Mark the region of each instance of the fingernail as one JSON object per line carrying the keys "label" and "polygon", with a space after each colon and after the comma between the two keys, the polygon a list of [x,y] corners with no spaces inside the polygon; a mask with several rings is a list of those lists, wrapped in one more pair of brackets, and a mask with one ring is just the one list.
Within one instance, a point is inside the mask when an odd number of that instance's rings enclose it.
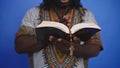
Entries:
{"label": "fingernail", "polygon": [[58,38],[57,41],[60,42],[63,40],[60,38]]}
{"label": "fingernail", "polygon": [[49,36],[49,41],[51,41],[55,38],[53,36]]}

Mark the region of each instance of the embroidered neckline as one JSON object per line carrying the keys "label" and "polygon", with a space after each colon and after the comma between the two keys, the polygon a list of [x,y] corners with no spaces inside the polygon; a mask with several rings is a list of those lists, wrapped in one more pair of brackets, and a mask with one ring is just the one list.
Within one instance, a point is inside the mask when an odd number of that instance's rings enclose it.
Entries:
{"label": "embroidered neckline", "polygon": [[[59,22],[59,18],[60,19],[56,12],[52,7],[50,10],[50,20],[53,21]],[[74,9],[69,9],[69,11],[65,14],[63,15],[65,16],[72,21],[73,20],[73,16],[75,9],[73,8]],[[60,22],[66,24],[68,23]],[[72,23],[71,22],[71,24],[72,24]]]}
{"label": "embroidered neckline", "polygon": [[53,52],[51,44],[49,47],[48,45],[48,51],[50,55],[50,57],[52,61],[52,62],[56,67],[57,68],[65,68],[68,64],[72,58],[72,57],[68,55],[64,61],[64,62],[60,64],[57,60],[54,53]]}
{"label": "embroidered neckline", "polygon": [[[56,58],[59,64],[63,63],[66,58],[67,58],[67,54],[63,54],[58,49],[57,50],[55,46],[52,46],[53,52],[54,53],[56,59]],[[58,51],[57,51],[58,50]],[[60,55],[61,54],[61,55]]]}
{"label": "embroidered neckline", "polygon": [[[63,17],[67,15],[71,9],[71,7],[66,7],[65,9],[61,9],[61,12],[60,9],[56,7],[53,8],[53,9],[57,16],[59,20],[59,22],[61,22],[65,24],[67,23],[65,22],[64,21]],[[62,15],[59,13],[61,13],[62,10]]]}

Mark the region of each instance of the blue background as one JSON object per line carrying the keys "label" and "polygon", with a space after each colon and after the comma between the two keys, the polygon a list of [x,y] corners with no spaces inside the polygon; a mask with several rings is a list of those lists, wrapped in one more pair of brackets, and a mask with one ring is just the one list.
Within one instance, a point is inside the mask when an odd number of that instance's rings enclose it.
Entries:
{"label": "blue background", "polygon": [[[82,2],[84,6],[85,7],[91,11],[92,11],[98,23],[101,27],[102,28],[101,35],[104,48],[104,50],[100,53],[98,57],[92,58],[90,59],[89,64],[89,68],[120,68],[120,55],[119,51],[120,49],[119,42],[120,42],[119,38],[120,38],[119,34],[120,34],[119,28],[120,22],[119,24],[120,14],[119,0],[82,0]],[[1,8],[0,9],[0,68],[29,68],[28,60],[27,55],[23,54],[20,55],[15,52],[14,47],[14,40],[15,34],[17,31],[21,23],[21,21],[23,17],[27,10],[31,8],[32,7],[38,6],[41,1],[42,0],[1,0],[0,3]]]}

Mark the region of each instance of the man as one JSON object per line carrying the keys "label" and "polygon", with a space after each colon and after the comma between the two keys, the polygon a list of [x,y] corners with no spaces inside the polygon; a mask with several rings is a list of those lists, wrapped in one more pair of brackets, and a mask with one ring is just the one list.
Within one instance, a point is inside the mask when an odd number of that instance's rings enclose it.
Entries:
{"label": "man", "polygon": [[[16,34],[15,43],[15,48],[17,53],[26,53],[29,55],[31,68],[87,68],[88,59],[91,57],[93,57],[97,56],[102,49],[102,44],[101,42],[99,33],[97,33],[90,38],[90,39],[86,41],[82,41],[78,38],[75,36],[73,36],[73,40],[72,43],[68,40],[61,38],[57,38],[54,36],[49,36],[49,39],[48,39],[44,41],[37,41],[35,31],[35,27],[43,21],[45,20],[48,21],[53,21],[60,22],[66,25],[70,28],[71,26],[76,24],[79,23],[93,22],[96,23],[96,22],[91,12],[81,6],[80,0],[43,0],[43,2],[40,6],[33,8],[28,11],[23,19],[22,24],[20,28]],[[74,46],[71,46],[72,45]]]}

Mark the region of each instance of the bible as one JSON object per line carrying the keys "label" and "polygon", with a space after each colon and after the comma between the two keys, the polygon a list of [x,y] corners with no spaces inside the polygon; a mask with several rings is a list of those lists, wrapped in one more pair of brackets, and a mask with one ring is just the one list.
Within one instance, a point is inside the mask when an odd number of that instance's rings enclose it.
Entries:
{"label": "bible", "polygon": [[62,38],[70,40],[68,39],[70,39],[69,35],[70,37],[70,31],[71,33],[71,34],[77,36],[79,38],[81,39],[79,40],[86,41],[93,35],[101,30],[101,28],[95,23],[89,22],[83,23],[79,23],[74,25],[69,29],[65,24],[57,22],[49,21],[42,21],[41,24],[40,24],[37,26],[36,26],[35,30],[38,41],[39,40],[43,41],[48,40],[49,36],[52,35],[58,38]]}

